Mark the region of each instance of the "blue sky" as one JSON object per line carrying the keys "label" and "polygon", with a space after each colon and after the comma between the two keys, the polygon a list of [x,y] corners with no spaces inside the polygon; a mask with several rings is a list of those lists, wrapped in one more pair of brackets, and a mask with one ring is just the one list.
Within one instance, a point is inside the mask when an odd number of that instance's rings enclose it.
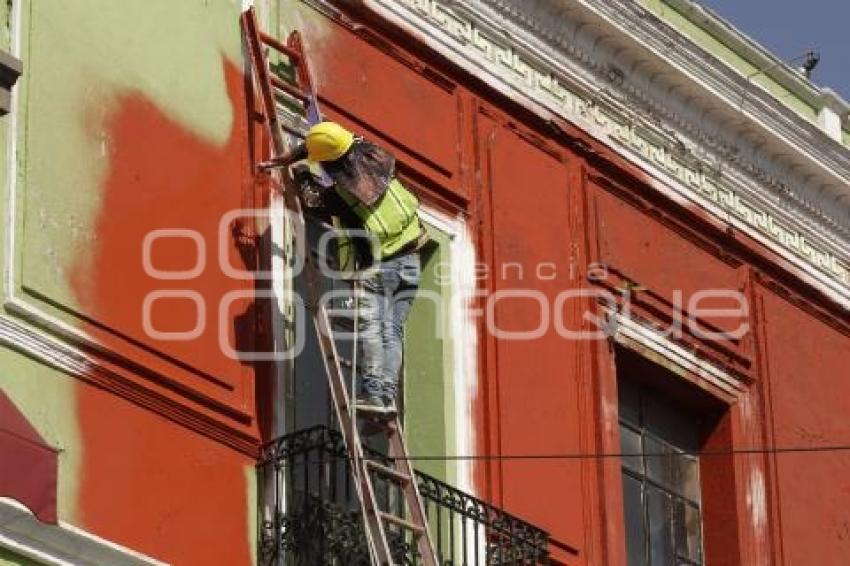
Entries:
{"label": "blue sky", "polygon": [[697,0],[700,4],[709,8],[730,22],[738,29],[766,47],[780,58],[786,60],[797,57],[811,48],[821,53],[821,60],[812,77],[812,81],[819,86],[827,86],[842,95],[845,100],[850,100],[850,24],[850,0],[754,0]]}

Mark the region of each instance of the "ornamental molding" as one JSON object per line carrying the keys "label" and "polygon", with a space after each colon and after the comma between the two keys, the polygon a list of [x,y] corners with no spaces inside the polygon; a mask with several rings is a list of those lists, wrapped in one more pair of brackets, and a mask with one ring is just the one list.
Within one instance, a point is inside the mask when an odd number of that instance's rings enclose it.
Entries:
{"label": "ornamental molding", "polygon": [[[762,242],[811,276],[808,280],[828,289],[828,294],[846,306],[850,293],[850,208],[843,202],[850,197],[850,152],[799,115],[783,107],[771,95],[710,56],[634,2],[621,0],[571,0],[563,3],[546,0],[366,0],[368,7],[413,32],[435,49],[502,92],[538,110],[563,117],[602,140],[676,191],[679,200],[696,204],[723,221]],[[740,107],[732,106],[722,90],[744,93]],[[687,73],[702,77],[687,88],[675,83]],[[679,69],[671,67],[672,59],[688,62]]]}
{"label": "ornamental molding", "polygon": [[14,500],[0,497],[0,548],[10,551],[35,563],[56,566],[81,566],[103,564],[114,566],[169,566],[166,563],[97,536],[73,525],[60,521],[55,525],[45,524],[36,519],[28,509]]}
{"label": "ornamental molding", "polygon": [[715,364],[701,358],[687,348],[670,340],[668,336],[643,321],[625,315],[603,306],[602,311],[605,315],[611,332],[610,337],[619,344],[652,359],[656,359],[673,372],[686,377],[698,378],[710,384],[730,400],[738,399],[746,390],[745,381],[738,376]]}

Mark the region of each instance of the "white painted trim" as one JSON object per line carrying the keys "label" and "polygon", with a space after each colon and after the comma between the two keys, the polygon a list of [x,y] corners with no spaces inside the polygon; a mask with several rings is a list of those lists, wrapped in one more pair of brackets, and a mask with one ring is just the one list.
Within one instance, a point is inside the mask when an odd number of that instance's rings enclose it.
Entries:
{"label": "white painted trim", "polygon": [[[473,402],[477,394],[478,384],[478,355],[476,326],[470,307],[475,295],[475,249],[468,224],[463,216],[451,217],[429,207],[421,206],[420,211],[421,218],[449,236],[449,268],[450,290],[448,320],[451,331],[453,366],[455,441],[453,448],[456,454],[473,454],[475,445],[475,416],[473,412]],[[456,488],[471,494],[475,493],[472,462],[460,459],[456,464]]]}
{"label": "white painted trim", "polygon": [[[657,59],[653,63],[661,63],[680,73],[675,79],[698,84],[709,97],[728,104],[733,115],[744,116],[775,139],[767,141],[771,146],[775,140],[787,144],[802,154],[808,161],[807,165],[815,166],[811,172],[832,179],[845,189],[850,176],[850,149],[825,136],[816,123],[796,113],[762,87],[754,88],[751,80],[680,33],[672,45],[681,49],[659,50],[657,45],[670,37],[669,30],[673,28],[649,12],[641,5],[630,0],[570,0],[594,13],[636,47],[643,47]],[[759,105],[747,104],[742,109],[741,94],[749,90],[748,102],[758,100]],[[780,149],[779,144],[772,149]],[[642,21],[631,21],[636,18]]]}
{"label": "white painted trim", "polygon": [[829,106],[824,106],[819,110],[818,119],[820,127],[832,138],[840,142],[843,138],[843,132],[841,120],[841,116],[834,109]]}
{"label": "white painted trim", "polygon": [[684,371],[703,379],[731,396],[737,397],[745,390],[745,385],[736,377],[725,370],[705,360],[698,357],[690,351],[668,339],[664,334],[638,321],[603,307],[602,311],[614,322],[614,340],[626,347],[637,344],[661,356]]}
{"label": "white painted trim", "polygon": [[[270,198],[269,214],[272,254],[271,261],[273,308],[270,316],[275,353],[287,350],[287,315],[292,299],[292,271],[285,256],[290,247],[287,243],[287,217],[283,196],[274,190]],[[276,359],[275,366],[275,378],[272,435],[277,436],[287,433],[284,410],[286,381],[292,370],[292,360]]]}
{"label": "white painted trim", "polygon": [[422,220],[433,226],[442,232],[446,233],[452,240],[458,236],[460,226],[464,225],[464,220],[461,216],[452,217],[435,208],[425,205],[421,205],[418,212]]}
{"label": "white painted trim", "polygon": [[4,548],[41,563],[58,566],[99,566],[107,564],[111,566],[168,566],[166,563],[97,536],[78,527],[61,521],[56,525],[48,525],[37,520],[26,507],[14,500],[0,497],[0,548]]}
{"label": "white painted trim", "polygon": [[[449,236],[450,291],[448,321],[451,330],[454,397],[454,447],[455,454],[475,454],[475,415],[473,411],[473,402],[477,395],[479,378],[478,367],[477,326],[473,318],[472,304],[477,288],[475,277],[476,256],[470,228],[463,216],[450,217],[432,208],[422,206],[419,211],[422,219]],[[455,488],[476,496],[473,473],[473,461],[466,459],[455,460]],[[464,558],[472,561],[486,553],[486,541],[483,533],[477,532],[472,525],[466,525],[466,539],[474,542],[467,546],[467,557],[460,556],[460,549],[456,549],[454,559],[462,562]],[[459,521],[453,528],[464,529]]]}
{"label": "white painted trim", "polygon": [[[10,111],[8,115],[8,126],[6,150],[6,166],[8,178],[7,219],[6,223],[5,244],[6,261],[4,267],[5,293],[10,294],[14,288],[14,261],[7,258],[14,258],[14,241],[16,229],[16,215],[13,195],[17,189],[18,168],[17,164],[19,96],[22,82],[28,82],[28,74],[26,70],[17,87],[11,89],[11,96]],[[21,61],[21,51],[22,1],[18,0],[12,4],[12,55]]]}
{"label": "white painted trim", "polygon": [[40,332],[12,317],[0,314],[0,345],[26,354],[53,368],[58,369],[74,376],[83,377],[91,371],[92,366],[87,357],[77,349],[58,339],[46,333]]}

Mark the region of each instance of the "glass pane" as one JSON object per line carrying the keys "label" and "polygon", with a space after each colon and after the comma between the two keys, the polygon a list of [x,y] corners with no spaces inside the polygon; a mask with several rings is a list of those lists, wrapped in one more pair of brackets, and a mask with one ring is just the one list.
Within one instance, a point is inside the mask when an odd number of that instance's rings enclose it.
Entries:
{"label": "glass pane", "polygon": [[677,556],[697,563],[701,562],[701,519],[699,510],[695,507],[681,500],[677,500],[675,503],[676,510],[674,531],[676,536],[676,548]]}
{"label": "glass pane", "polygon": [[626,474],[623,474],[623,496],[625,520],[627,560],[628,566],[645,566],[646,544],[643,507],[640,481]]}
{"label": "glass pane", "polygon": [[639,473],[643,473],[643,460],[640,454],[642,453],[641,444],[641,439],[639,433],[621,424],[620,427],[620,445],[622,454],[638,454],[632,457],[622,456],[622,462],[623,466]]}
{"label": "glass pane", "polygon": [[674,562],[673,540],[672,533],[672,513],[670,497],[665,493],[651,486],[646,486],[648,508],[650,545],[650,566],[668,566]]}
{"label": "glass pane", "polygon": [[664,402],[656,396],[646,394],[645,399],[643,418],[646,428],[655,435],[685,450],[694,451],[698,448],[698,441],[700,426],[699,416],[678,410]]}
{"label": "glass pane", "polygon": [[637,387],[628,381],[620,380],[618,384],[619,419],[626,422],[638,428],[641,424],[640,415],[640,393]]}
{"label": "glass pane", "polygon": [[677,454],[674,454],[670,447],[661,441],[647,434],[644,438],[644,451],[647,469],[647,474],[651,479],[660,484],[671,489],[675,489],[675,468],[677,464]]}
{"label": "glass pane", "polygon": [[676,489],[678,493],[695,503],[701,502],[700,491],[699,468],[698,460],[693,456],[681,454],[677,459],[678,463],[676,471]]}

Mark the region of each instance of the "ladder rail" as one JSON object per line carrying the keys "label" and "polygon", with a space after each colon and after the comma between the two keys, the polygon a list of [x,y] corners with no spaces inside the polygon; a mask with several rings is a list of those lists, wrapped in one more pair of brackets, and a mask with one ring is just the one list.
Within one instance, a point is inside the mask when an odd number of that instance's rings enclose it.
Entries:
{"label": "ladder rail", "polygon": [[318,107],[318,97],[312,79],[312,73],[309,62],[303,54],[303,42],[299,32],[295,30],[290,35],[287,41],[289,47],[301,54],[300,59],[300,64],[296,66],[296,72],[297,78],[309,100],[305,107],[308,122],[314,124],[321,121],[321,114]]}
{"label": "ladder rail", "polygon": [[[334,412],[340,427],[348,456],[352,464],[355,488],[360,504],[371,562],[376,566],[394,566],[386,522],[413,528],[421,561],[426,566],[436,566],[438,562],[423,505],[405,443],[400,418],[396,414],[388,424],[390,457],[397,475],[412,478],[401,485],[412,521],[383,512],[379,506],[368,460],[364,459],[364,451],[357,426],[356,408],[352,396],[356,396],[355,387],[348,392],[326,305],[319,298],[320,281],[313,257],[307,252],[306,227],[303,207],[292,185],[288,168],[267,169],[260,169],[272,176],[283,195],[284,204],[291,213],[297,251],[303,254],[307,293],[304,305],[312,316],[329,385]],[[266,129],[272,145],[272,161],[286,154],[287,145],[282,132],[293,130],[280,122],[272,89],[277,88],[302,103],[309,125],[322,120],[309,66],[298,31],[291,32],[286,45],[259,30],[255,11],[251,8],[242,13],[241,21],[250,58],[253,78],[260,90]],[[296,69],[297,86],[288,85],[272,73],[263,46],[269,46],[289,57]],[[359,311],[358,287],[355,283],[355,325]],[[355,326],[354,360],[357,354],[357,330]],[[352,367],[352,380],[356,380],[356,367]]]}
{"label": "ladder rail", "polygon": [[[379,565],[388,561],[382,560],[381,551],[374,542],[373,532],[377,529],[380,539],[386,540],[381,522],[368,520],[375,514],[368,511],[374,506],[374,498],[368,489],[364,490],[363,478],[359,471],[358,462],[362,460],[360,444],[356,438],[357,430],[354,422],[342,408],[348,406],[350,401],[344,387],[340,387],[342,372],[335,344],[331,337],[326,311],[320,308],[318,293],[318,278],[310,255],[302,249],[308,297],[305,306],[312,314],[326,373],[329,377],[329,387],[336,416],[339,422],[347,452],[352,462],[352,468],[357,470],[354,483],[364,520],[371,560]],[[242,18],[246,34],[255,79],[259,84],[267,128],[275,155],[283,155],[287,149],[281,130],[276,108],[269,87],[271,83],[268,63],[263,53],[255,13],[251,10],[244,12]],[[285,207],[292,212],[291,216],[296,242],[306,242],[306,228],[301,204],[291,187],[286,188],[290,178],[280,169],[273,169],[269,173],[276,177],[282,188]]]}
{"label": "ladder rail", "polygon": [[[424,507],[412,463],[409,457],[400,418],[396,415],[390,424],[391,433],[389,439],[389,456],[392,460],[394,469],[401,474],[411,478],[409,484],[402,489],[414,523],[421,525],[423,529],[421,536],[416,540],[420,556],[436,560],[434,556],[434,545]],[[429,560],[425,560],[425,564],[430,564]]]}
{"label": "ladder rail", "polygon": [[[330,332],[330,326],[326,311],[319,305],[318,288],[318,276],[310,254],[302,250],[308,294],[306,308],[311,311],[328,380],[333,405],[353,469],[357,469],[355,488],[361,507],[371,560],[378,566],[392,563],[384,527],[376,513],[377,503],[367,477],[361,473],[362,447],[357,434],[356,423],[348,417],[347,407],[351,401],[344,387],[338,353]],[[284,155],[286,148],[270,87],[270,73],[267,60],[263,53],[255,11],[249,10],[241,15],[255,78],[259,85],[267,129],[275,155]],[[286,208],[290,210],[296,242],[306,242],[306,227],[301,203],[291,186],[287,188],[290,178],[279,169],[272,169],[269,174],[276,176],[281,187]],[[375,542],[375,532],[383,545]]]}

